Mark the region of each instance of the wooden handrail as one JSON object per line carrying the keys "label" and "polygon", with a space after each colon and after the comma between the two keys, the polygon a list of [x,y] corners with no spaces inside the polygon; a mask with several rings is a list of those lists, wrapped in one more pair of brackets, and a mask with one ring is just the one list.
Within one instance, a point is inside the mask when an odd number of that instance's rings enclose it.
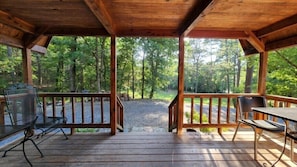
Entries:
{"label": "wooden handrail", "polygon": [[[228,128],[237,126],[238,117],[236,109],[236,103],[235,99],[239,96],[256,95],[260,95],[255,93],[251,94],[251,93],[247,94],[241,93],[236,94],[216,93],[185,93],[183,97],[184,99],[184,115],[186,112],[190,114],[187,122],[183,122],[183,128],[217,128],[219,133],[221,133],[223,128]],[[177,97],[170,103],[168,108],[169,114],[169,127],[168,131],[171,132],[176,128],[177,124],[177,118],[178,114],[177,108],[174,107],[177,105]],[[194,117],[195,114],[198,114],[199,120],[195,120]]]}
{"label": "wooden handrail", "polygon": [[[39,93],[44,112],[49,116],[55,116],[60,114],[59,111],[67,117],[67,123],[62,127],[67,128],[71,128],[71,133],[74,133],[74,128],[110,128],[110,119],[109,115],[110,113],[109,108],[110,94],[106,93],[65,93],[48,92],[44,93]],[[120,98],[117,98],[117,121],[119,130],[123,132],[123,126],[124,108]],[[5,107],[5,101],[3,97],[0,97],[1,106],[0,109],[0,124],[5,124],[5,113],[4,115]],[[90,103],[90,105],[86,105],[86,103]]]}

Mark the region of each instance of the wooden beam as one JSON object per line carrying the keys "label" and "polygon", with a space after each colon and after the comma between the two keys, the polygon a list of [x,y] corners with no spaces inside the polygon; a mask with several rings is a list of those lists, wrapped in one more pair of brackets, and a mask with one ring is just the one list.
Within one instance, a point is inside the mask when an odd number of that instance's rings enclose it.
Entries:
{"label": "wooden beam", "polygon": [[284,39],[283,39],[276,41],[270,42],[266,44],[266,51],[269,51],[278,49],[287,47],[297,45],[297,35],[291,37]]}
{"label": "wooden beam", "polygon": [[263,28],[257,31],[256,34],[259,37],[257,38],[261,38],[269,35],[273,33],[276,33],[285,29],[288,28],[292,27],[297,25],[297,14],[296,14],[292,16],[282,20],[270,25]]}
{"label": "wooden beam", "polygon": [[187,37],[200,38],[212,38],[229,39],[247,39],[249,36],[243,31],[239,31],[233,30],[235,31],[223,30],[192,30],[187,36]]}
{"label": "wooden beam", "polygon": [[239,41],[243,50],[245,55],[247,55],[245,56],[255,54],[259,53],[247,40],[243,39],[239,39]]}
{"label": "wooden beam", "polygon": [[115,35],[116,33],[116,28],[111,17],[106,9],[106,8],[102,0],[84,0],[87,5],[91,10],[93,13],[97,18],[100,23],[103,24],[103,25],[108,33],[111,35]]}
{"label": "wooden beam", "polygon": [[177,134],[182,134],[183,123],[184,107],[184,98],[183,100],[184,93],[184,53],[185,55],[184,50],[185,45],[184,41],[184,37],[183,35],[179,37],[179,55],[178,72],[178,93],[177,106],[178,110],[177,125]]}
{"label": "wooden beam", "polygon": [[213,1],[215,0],[204,0],[200,1],[197,1],[196,5],[192,8],[192,11],[190,11],[182,23],[180,24],[178,29],[179,35],[182,35],[187,36],[187,35],[195,26],[199,21],[204,16],[206,15],[209,10],[210,12],[210,6],[213,6],[214,2]]}
{"label": "wooden beam", "polygon": [[111,88],[110,93],[111,91],[110,104],[110,117],[111,131],[111,135],[115,135],[116,134],[117,126],[117,106],[116,108],[117,102],[117,70],[116,45],[116,38],[113,34],[111,37],[111,45],[110,43],[111,51],[111,55],[110,62],[111,60],[110,69],[111,71],[110,76]]}
{"label": "wooden beam", "polygon": [[261,95],[265,95],[266,91],[266,78],[267,74],[268,58],[268,52],[261,52],[260,54],[260,58],[259,62],[260,62],[259,68],[258,83],[258,93]]}
{"label": "wooden beam", "polygon": [[0,34],[0,43],[7,45],[8,45],[19,48],[23,48],[23,42],[19,39],[18,39],[8,36]]}
{"label": "wooden beam", "polygon": [[22,54],[23,70],[23,77],[24,83],[25,83],[32,85],[33,83],[32,74],[31,55],[32,57],[31,52],[31,50],[27,48],[23,48],[22,50]]}
{"label": "wooden beam", "polygon": [[0,22],[6,25],[11,27],[22,31],[27,33],[34,34],[35,27],[31,24],[25,21],[11,15],[5,12],[0,10]]}
{"label": "wooden beam", "polygon": [[245,31],[249,36],[247,39],[248,42],[256,49],[257,49],[258,52],[264,52],[265,50],[265,46],[263,42],[259,40],[255,34],[251,31]]}
{"label": "wooden beam", "polygon": [[31,35],[27,34],[29,35],[24,35],[23,39],[24,43],[24,47],[31,49],[34,46],[38,43],[38,41],[44,37],[43,33],[44,35],[44,31],[45,33],[49,28],[47,27],[41,27],[37,29],[33,35],[29,34]]}

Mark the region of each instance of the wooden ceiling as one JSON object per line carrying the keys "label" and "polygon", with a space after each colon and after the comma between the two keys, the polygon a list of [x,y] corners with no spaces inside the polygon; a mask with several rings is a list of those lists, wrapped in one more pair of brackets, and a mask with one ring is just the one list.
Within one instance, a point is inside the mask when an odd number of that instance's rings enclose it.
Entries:
{"label": "wooden ceiling", "polygon": [[134,36],[147,37],[177,37],[181,36],[197,38],[224,38],[239,39],[246,54],[252,54],[260,52],[273,50],[297,44],[297,0],[27,0],[23,1],[19,0],[0,0],[0,43],[25,48],[35,49],[40,51],[43,47],[46,48],[52,36],[60,35],[81,36],[107,36],[114,35],[118,37]]}

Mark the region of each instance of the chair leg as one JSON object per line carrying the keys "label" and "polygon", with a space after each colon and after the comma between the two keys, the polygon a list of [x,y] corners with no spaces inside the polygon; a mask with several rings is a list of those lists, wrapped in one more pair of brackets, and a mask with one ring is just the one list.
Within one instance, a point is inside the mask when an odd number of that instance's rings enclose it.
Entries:
{"label": "chair leg", "polygon": [[252,128],[254,131],[254,160],[257,160],[257,154],[258,140],[260,137],[257,138],[257,132],[255,128],[253,126]]}
{"label": "chair leg", "polygon": [[294,161],[294,144],[295,140],[291,138],[290,141],[291,139],[291,148],[290,153],[291,161],[295,162]]}
{"label": "chair leg", "polygon": [[236,128],[236,129],[233,136],[232,140],[233,142],[237,134],[237,132],[241,123],[239,121]]}
{"label": "chair leg", "polygon": [[68,139],[68,137],[62,128],[60,128],[60,129],[64,135],[66,139],[67,141]]}

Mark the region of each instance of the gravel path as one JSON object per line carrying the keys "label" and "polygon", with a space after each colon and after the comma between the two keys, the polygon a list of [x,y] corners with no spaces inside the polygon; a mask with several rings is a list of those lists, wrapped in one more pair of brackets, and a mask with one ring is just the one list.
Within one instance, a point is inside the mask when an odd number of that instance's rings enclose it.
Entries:
{"label": "gravel path", "polygon": [[139,100],[123,101],[124,109],[124,125],[125,131],[129,132],[134,131],[132,132],[139,131],[163,131],[161,132],[167,131],[168,127],[168,108],[169,102],[157,100],[152,100],[147,99],[143,100]]}

